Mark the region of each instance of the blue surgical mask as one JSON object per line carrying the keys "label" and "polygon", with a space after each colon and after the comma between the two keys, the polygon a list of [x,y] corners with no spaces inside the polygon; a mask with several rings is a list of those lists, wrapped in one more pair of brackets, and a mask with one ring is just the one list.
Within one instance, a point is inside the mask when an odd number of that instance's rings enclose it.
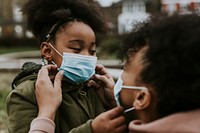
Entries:
{"label": "blue surgical mask", "polygon": [[92,56],[80,55],[81,54],[65,53],[64,51],[63,55],[61,55],[50,43],[50,45],[63,59],[62,58],[62,63],[59,69],[58,69],[59,71],[62,70],[64,71],[64,76],[68,78],[71,81],[75,83],[81,83],[88,80],[95,74],[95,70],[97,61],[97,57]]}
{"label": "blue surgical mask", "polygon": [[97,61],[97,57],[92,56],[88,56],[76,54],[68,53],[63,53],[63,58],[62,63],[59,69],[60,70],[64,70],[64,75],[68,78],[74,82],[79,83],[81,83],[88,80],[91,76],[95,74],[95,69]]}
{"label": "blue surgical mask", "polygon": [[[148,89],[145,87],[131,86],[125,86],[124,87],[123,82],[121,78],[121,74],[123,73],[123,69],[114,87],[114,94],[115,100],[118,106],[122,106],[120,104],[119,96],[122,89],[123,88],[124,89],[128,89],[141,90]],[[130,111],[135,109],[134,108],[134,107],[131,108],[124,111],[125,113]]]}

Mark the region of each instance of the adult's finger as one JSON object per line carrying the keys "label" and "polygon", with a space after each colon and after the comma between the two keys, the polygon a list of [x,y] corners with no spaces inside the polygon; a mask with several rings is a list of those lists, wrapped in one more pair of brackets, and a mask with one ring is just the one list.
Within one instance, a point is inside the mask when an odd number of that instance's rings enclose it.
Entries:
{"label": "adult's finger", "polygon": [[123,133],[127,130],[127,126],[125,124],[120,126],[114,129],[116,130],[113,132],[118,133]]}
{"label": "adult's finger", "polygon": [[121,116],[119,116],[112,120],[112,124],[116,126],[117,127],[118,127],[124,124],[125,122],[125,118],[122,114]]}
{"label": "adult's finger", "polygon": [[40,79],[44,78],[49,75],[49,71],[53,71],[57,69],[57,67],[53,65],[45,65],[47,66],[43,66],[40,70],[38,74],[38,78],[42,78]]}
{"label": "adult's finger", "polygon": [[121,107],[116,107],[108,111],[107,112],[107,117],[111,119],[113,119],[123,114],[123,108]]}
{"label": "adult's finger", "polygon": [[130,122],[128,127],[130,132],[142,131],[143,130],[147,131],[148,129],[148,125],[146,130],[146,127],[145,129],[146,126],[143,126],[143,122],[140,120],[135,120]]}
{"label": "adult's finger", "polygon": [[61,83],[64,73],[64,71],[60,70],[62,71],[59,71],[56,75],[54,82],[54,88],[56,88],[56,89],[61,87]]}

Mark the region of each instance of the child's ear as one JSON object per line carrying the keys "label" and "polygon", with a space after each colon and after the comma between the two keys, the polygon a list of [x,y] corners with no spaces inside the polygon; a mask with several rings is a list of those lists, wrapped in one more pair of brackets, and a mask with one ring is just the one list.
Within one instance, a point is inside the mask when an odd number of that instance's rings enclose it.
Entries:
{"label": "child's ear", "polygon": [[48,62],[51,61],[52,61],[52,51],[53,53],[52,49],[48,43],[49,42],[43,42],[40,47],[41,51],[41,53],[42,57],[48,61]]}
{"label": "child's ear", "polygon": [[140,91],[136,94],[136,95],[135,99],[133,103],[133,107],[134,106],[136,110],[141,110],[146,108],[150,105],[151,101],[151,96],[149,91],[147,90],[142,90]]}

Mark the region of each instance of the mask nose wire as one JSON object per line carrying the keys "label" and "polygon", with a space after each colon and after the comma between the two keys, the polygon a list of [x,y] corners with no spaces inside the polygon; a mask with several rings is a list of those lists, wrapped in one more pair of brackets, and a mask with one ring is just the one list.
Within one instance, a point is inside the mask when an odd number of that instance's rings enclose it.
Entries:
{"label": "mask nose wire", "polygon": [[49,44],[54,51],[58,53],[62,58],[63,56],[63,54],[62,56],[58,50],[54,48],[54,45],[53,47],[51,43],[49,43]]}

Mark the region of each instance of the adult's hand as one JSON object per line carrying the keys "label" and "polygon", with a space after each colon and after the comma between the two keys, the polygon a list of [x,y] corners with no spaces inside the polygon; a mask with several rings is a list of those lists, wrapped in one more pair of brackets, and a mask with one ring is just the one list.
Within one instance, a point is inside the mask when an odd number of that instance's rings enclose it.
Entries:
{"label": "adult's hand", "polygon": [[126,131],[125,119],[123,115],[123,111],[122,107],[115,107],[117,108],[113,108],[113,109],[103,113],[98,116],[92,121],[91,125],[93,133],[122,133]]}
{"label": "adult's hand", "polygon": [[57,73],[57,67],[53,65],[47,65],[42,67],[38,74],[38,77],[36,83],[36,88],[35,92],[38,105],[39,109],[38,117],[43,117],[48,118],[52,120],[54,120],[55,115],[56,111],[60,104],[62,100],[61,83],[61,81],[63,77],[63,71],[61,71]]}

